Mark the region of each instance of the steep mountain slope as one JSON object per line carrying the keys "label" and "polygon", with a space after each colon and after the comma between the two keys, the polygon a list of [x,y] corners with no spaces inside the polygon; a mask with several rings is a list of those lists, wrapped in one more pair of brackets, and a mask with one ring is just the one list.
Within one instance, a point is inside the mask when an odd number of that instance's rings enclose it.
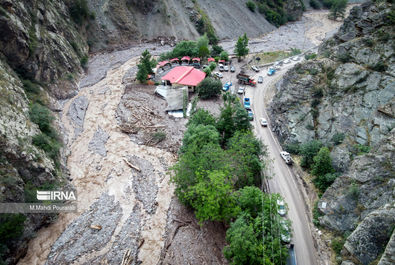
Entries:
{"label": "steep mountain slope", "polygon": [[[96,19],[89,30],[90,47],[94,51],[111,46],[121,46],[137,41],[158,39],[170,43],[184,39],[195,39],[203,32],[202,28],[212,28],[219,39],[230,38],[235,38],[245,33],[250,37],[255,37],[273,30],[275,27],[266,20],[264,15],[258,12],[251,12],[246,6],[244,1],[235,0],[219,1],[198,0],[194,1],[184,0],[145,1],[123,0],[103,1],[88,1],[89,7],[96,15]],[[303,11],[303,6],[299,0],[289,0],[284,3],[286,12],[291,15],[293,19],[299,19]]]}
{"label": "steep mountain slope", "polygon": [[341,175],[326,191],[317,205],[323,216],[319,219],[322,225],[342,235],[347,239],[342,252],[343,258],[359,264],[369,264],[380,257],[386,246],[391,247],[392,243],[388,243],[392,233],[395,222],[393,218],[394,204],[393,192],[395,185],[394,145],[395,105],[395,76],[394,5],[383,1],[369,2],[353,8],[337,34],[319,47],[318,59],[298,64],[278,86],[278,90],[270,108],[273,128],[284,145],[292,143],[305,143],[316,138],[331,148],[332,165]]}

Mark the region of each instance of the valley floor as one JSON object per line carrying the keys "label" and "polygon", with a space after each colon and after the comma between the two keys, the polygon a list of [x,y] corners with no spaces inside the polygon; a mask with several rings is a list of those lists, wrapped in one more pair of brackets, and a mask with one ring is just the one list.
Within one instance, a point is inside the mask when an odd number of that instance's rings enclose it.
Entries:
{"label": "valley floor", "polygon": [[[153,54],[157,55],[170,49],[170,47],[161,47],[151,44],[146,44],[126,50],[97,55],[91,58],[87,75],[80,81],[80,89],[75,97],[63,103],[61,118],[68,151],[68,167],[72,180],[78,194],[78,213],[61,214],[56,222],[38,232],[36,237],[30,242],[27,255],[19,264],[110,264],[120,264],[125,252],[130,251],[134,265],[139,260],[146,264],[226,264],[222,252],[225,229],[221,224],[211,223],[201,229],[197,224],[192,212],[179,204],[173,196],[173,186],[169,180],[168,169],[176,160],[175,152],[178,143],[173,139],[182,139],[185,120],[171,120],[163,115],[163,100],[153,94],[128,85],[127,78],[134,74],[140,53],[147,48]],[[281,50],[288,50],[292,48],[306,49],[316,46],[328,32],[332,31],[341,24],[325,21],[325,11],[312,11],[306,13],[301,21],[288,24],[258,39],[250,40],[250,52]],[[168,138],[160,148],[147,144],[143,138],[133,138],[124,133],[119,126],[122,119],[122,98],[133,95],[134,88],[142,98],[157,103],[145,105],[157,116],[158,124],[167,124],[166,132]],[[234,41],[220,43],[229,51],[233,52]],[[140,105],[123,106],[133,113],[133,109]],[[91,229],[92,225],[101,226],[101,230]]]}

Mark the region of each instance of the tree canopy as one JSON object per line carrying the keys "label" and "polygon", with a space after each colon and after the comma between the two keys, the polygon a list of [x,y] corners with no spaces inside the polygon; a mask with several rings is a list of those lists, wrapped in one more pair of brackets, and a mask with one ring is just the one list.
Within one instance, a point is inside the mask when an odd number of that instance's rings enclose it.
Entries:
{"label": "tree canopy", "polygon": [[239,59],[247,55],[249,51],[248,46],[248,38],[245,32],[244,35],[239,37],[235,47],[235,51],[234,51],[236,55],[237,55]]}
{"label": "tree canopy", "polygon": [[206,78],[199,83],[197,87],[197,91],[200,98],[205,99],[216,97],[221,93],[222,85],[221,81],[219,80],[208,77],[209,78]]}
{"label": "tree canopy", "polygon": [[152,73],[152,68],[155,67],[156,62],[152,59],[151,55],[148,50],[146,50],[142,53],[138,66],[138,71],[136,77],[141,83],[146,83],[147,81],[147,76]]}

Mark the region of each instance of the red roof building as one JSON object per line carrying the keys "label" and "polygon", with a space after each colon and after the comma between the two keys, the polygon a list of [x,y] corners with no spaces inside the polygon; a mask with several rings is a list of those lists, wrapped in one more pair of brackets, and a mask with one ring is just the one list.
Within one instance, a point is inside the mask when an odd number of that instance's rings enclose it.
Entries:
{"label": "red roof building", "polygon": [[164,67],[166,65],[170,64],[169,61],[160,61],[162,62],[158,62],[157,68],[160,67]]}
{"label": "red roof building", "polygon": [[174,58],[170,60],[171,63],[176,62],[180,61],[179,60],[178,58]]}
{"label": "red roof building", "polygon": [[170,81],[169,82],[173,85],[173,84],[177,84],[191,87],[195,87],[196,86],[205,78],[206,74],[203,72],[194,68],[195,67],[185,66],[179,66],[174,68],[168,73],[164,76],[163,75],[162,80]]}
{"label": "red roof building", "polygon": [[208,57],[208,62],[215,62],[215,59],[211,57],[209,59]]}
{"label": "red roof building", "polygon": [[188,61],[189,62],[190,61],[190,57],[188,56],[184,56],[184,58],[183,56],[181,60],[184,61]]}
{"label": "red roof building", "polygon": [[193,58],[192,61],[195,62],[200,62],[200,58]]}
{"label": "red roof building", "polygon": [[224,64],[225,62],[225,60],[220,60],[217,62]]}

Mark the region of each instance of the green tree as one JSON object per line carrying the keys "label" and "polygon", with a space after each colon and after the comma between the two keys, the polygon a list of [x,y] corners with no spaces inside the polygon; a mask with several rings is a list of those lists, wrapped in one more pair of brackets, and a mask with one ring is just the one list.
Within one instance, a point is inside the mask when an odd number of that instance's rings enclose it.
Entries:
{"label": "green tree", "polygon": [[231,104],[226,104],[221,110],[220,116],[217,123],[217,128],[222,138],[222,142],[224,145],[228,139],[232,137],[235,131],[235,126],[233,116],[234,110]]}
{"label": "green tree", "polygon": [[190,205],[190,201],[188,198],[187,194],[190,187],[195,185],[198,183],[197,174],[201,174],[201,177],[207,176],[207,172],[216,170],[226,172],[228,171],[229,166],[226,161],[225,153],[218,143],[210,143],[203,146],[199,145],[190,144],[183,153],[181,153],[178,161],[172,168],[173,173],[172,178],[172,182],[174,182],[176,187],[175,193],[181,202],[187,205]]}
{"label": "green tree", "polygon": [[250,217],[247,213],[239,216],[236,221],[232,223],[230,227],[226,233],[226,239],[229,244],[225,247],[223,251],[225,257],[229,260],[231,264],[238,265],[243,265],[270,264],[272,263],[264,263],[263,264],[264,260],[262,256],[263,251],[263,247],[262,243],[257,237],[256,230],[255,232],[254,227],[250,222]]}
{"label": "green tree", "polygon": [[203,58],[207,57],[210,53],[209,46],[209,40],[206,33],[204,35],[198,38],[197,42],[197,46],[199,57]]}
{"label": "green tree", "polygon": [[235,47],[235,51],[234,51],[237,56],[238,56],[239,60],[243,57],[248,54],[249,51],[248,46],[248,38],[246,34],[246,32],[244,35],[239,37]]}
{"label": "green tree", "polygon": [[333,173],[334,170],[331,163],[330,150],[326,147],[322,147],[319,151],[318,153],[313,159],[314,162],[312,166],[312,174],[316,176],[323,176],[328,173]]}
{"label": "green tree", "polygon": [[235,108],[234,119],[235,129],[241,131],[246,131],[251,129],[251,124],[249,120],[248,114],[245,108],[240,104],[235,104],[237,105],[233,107]]}
{"label": "green tree", "polygon": [[196,147],[200,148],[207,144],[211,143],[218,144],[219,142],[219,134],[215,127],[212,125],[204,125],[200,124],[198,125],[189,125],[184,135],[183,142],[181,149],[182,153],[189,149],[187,148],[192,144]]}
{"label": "green tree", "polygon": [[155,61],[152,59],[151,55],[148,50],[146,50],[142,53],[138,66],[138,71],[136,77],[141,83],[146,83],[148,74],[150,74],[152,73],[152,69],[155,65]]}
{"label": "green tree", "polygon": [[237,191],[238,195],[237,199],[240,207],[242,211],[249,214],[253,218],[257,217],[260,212],[262,212],[263,206],[263,194],[261,190],[259,188],[251,186],[247,186]]}
{"label": "green tree", "polygon": [[220,59],[223,60],[228,61],[229,60],[229,56],[228,52],[224,51],[223,50],[220,54]]}
{"label": "green tree", "polygon": [[235,196],[233,194],[233,187],[229,176],[225,173],[221,171],[211,171],[205,176],[198,173],[198,183],[190,188],[187,193],[187,197],[191,206],[195,209],[196,218],[199,220],[199,223],[209,220],[214,221],[228,221],[239,213],[240,209],[237,205]]}
{"label": "green tree", "polygon": [[198,94],[200,98],[205,99],[216,97],[221,93],[222,85],[221,81],[211,78],[205,78],[203,81],[198,84],[197,89]]}
{"label": "green tree", "polygon": [[229,140],[227,144],[227,150],[228,158],[233,169],[233,173],[235,185],[236,188],[241,188],[248,185],[260,185],[261,180],[261,176],[262,164],[259,157],[263,154],[261,141],[257,140],[251,131],[236,131],[233,136]]}
{"label": "green tree", "polygon": [[322,146],[322,144],[320,141],[316,140],[313,140],[306,143],[302,144],[300,149],[300,153],[302,156],[301,166],[306,168],[310,168],[314,161],[313,160],[314,156],[318,153]]}
{"label": "green tree", "polygon": [[215,57],[220,55],[220,54],[223,50],[222,46],[216,45],[212,45],[211,52],[212,53],[210,53],[212,57]]}
{"label": "green tree", "polygon": [[246,2],[246,5],[249,10],[253,12],[255,12],[256,6],[254,2],[250,0]]}
{"label": "green tree", "polygon": [[187,125],[188,127],[192,125],[210,125],[215,126],[216,124],[215,118],[214,117],[209,111],[202,109],[198,109],[191,117],[189,120]]}
{"label": "green tree", "polygon": [[218,65],[214,62],[211,62],[209,65],[210,70],[213,71],[214,71],[217,66]]}
{"label": "green tree", "polygon": [[344,18],[348,0],[332,0],[332,2],[330,10],[329,18],[335,20],[339,17]]}

